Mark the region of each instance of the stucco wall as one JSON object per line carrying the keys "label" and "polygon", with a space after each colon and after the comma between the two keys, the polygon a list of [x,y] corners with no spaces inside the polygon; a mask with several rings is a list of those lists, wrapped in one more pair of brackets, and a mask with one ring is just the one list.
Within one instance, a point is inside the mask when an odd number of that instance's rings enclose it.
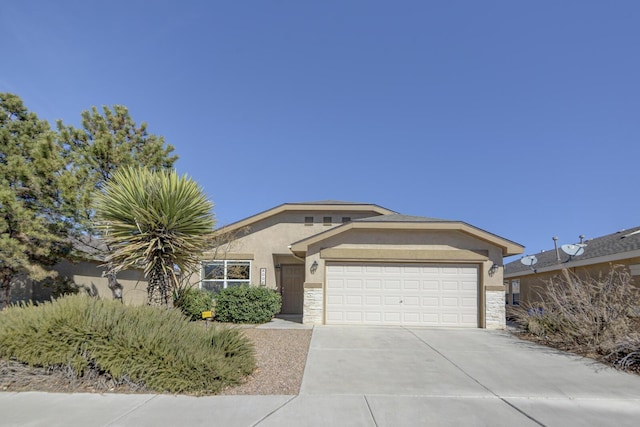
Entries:
{"label": "stucco wall", "polygon": [[[321,249],[332,248],[385,249],[390,250],[400,248],[406,249],[453,251],[462,249],[484,253],[485,260],[480,262],[476,259],[468,261],[483,264],[481,282],[485,286],[503,286],[502,273],[502,267],[494,275],[489,275],[489,270],[494,263],[498,265],[502,264],[502,250],[486,242],[457,231],[379,230],[353,229],[310,246],[307,253],[306,268],[308,276],[314,261],[318,264],[317,271],[306,280],[312,282],[324,282],[324,273],[325,261],[321,255]],[[450,260],[459,264],[461,260]],[[418,260],[425,263],[431,260]],[[394,260],[398,261],[415,261],[413,260]]]}
{"label": "stucco wall", "polygon": [[[505,281],[520,280],[520,304],[526,304],[533,303],[540,300],[540,295],[544,293],[545,288],[548,281],[554,278],[559,278],[562,274],[562,270],[559,269],[551,271],[533,272],[520,276],[510,275],[512,277],[505,277]],[[640,258],[637,257],[619,261],[598,263],[591,265],[569,268],[568,271],[582,278],[589,276],[596,279],[600,275],[606,275],[614,265],[620,266],[629,272],[629,265],[635,265],[640,264]],[[633,276],[635,286],[640,288],[640,276]],[[509,295],[509,306],[511,303],[511,298]]]}
{"label": "stucco wall", "polygon": [[[98,262],[80,262],[74,263],[63,261],[52,268],[57,271],[59,277],[67,277],[92,295],[107,299],[113,299],[112,293],[108,286],[108,279],[102,276],[103,269]],[[129,270],[118,273],[118,281],[123,287],[123,302],[127,304],[141,305],[146,303],[146,294],[147,282],[142,271]],[[12,286],[12,302],[31,300],[36,301],[45,301],[50,299],[52,289],[42,283],[19,279]]]}
{"label": "stucco wall", "polygon": [[[252,285],[259,285],[261,268],[266,268],[266,286],[275,289],[279,288],[279,275],[275,265],[286,263],[300,263],[301,261],[293,257],[289,248],[292,243],[322,232],[342,224],[342,217],[349,217],[353,219],[369,217],[379,214],[375,212],[345,211],[334,210],[336,211],[290,211],[281,213],[265,219],[253,224],[245,230],[240,230],[235,234],[236,238],[231,243],[205,253],[204,259],[236,259],[236,253],[243,256],[250,255],[252,262],[251,281]],[[331,216],[333,220],[331,226],[323,225],[324,216]],[[309,216],[315,217],[313,225],[306,225],[304,219]],[[193,277],[192,282],[197,282],[200,277]]]}

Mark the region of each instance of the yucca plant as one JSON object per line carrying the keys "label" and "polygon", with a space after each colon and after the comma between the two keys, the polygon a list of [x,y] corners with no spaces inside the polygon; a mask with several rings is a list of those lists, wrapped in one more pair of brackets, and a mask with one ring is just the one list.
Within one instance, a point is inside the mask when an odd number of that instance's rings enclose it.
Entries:
{"label": "yucca plant", "polygon": [[197,183],[186,175],[179,176],[176,171],[152,171],[142,168],[124,168],[115,172],[102,193],[97,193],[95,208],[98,225],[106,244],[112,249],[106,260],[117,271],[132,267],[142,267],[148,280],[147,293],[147,304],[166,306],[172,305],[172,293],[176,280],[176,267],[183,273],[198,267],[200,254],[204,247],[208,236],[212,233],[215,222],[212,210],[213,206]]}

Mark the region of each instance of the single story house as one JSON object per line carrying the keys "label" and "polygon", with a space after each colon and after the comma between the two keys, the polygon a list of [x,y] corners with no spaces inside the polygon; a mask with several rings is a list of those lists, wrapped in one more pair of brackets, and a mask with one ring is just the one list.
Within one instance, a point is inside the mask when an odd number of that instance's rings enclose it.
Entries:
{"label": "single story house", "polygon": [[[61,286],[73,286],[92,295],[110,299],[115,298],[108,284],[108,278],[104,275],[105,269],[103,265],[106,248],[101,239],[89,238],[74,241],[73,245],[76,256],[71,259],[62,261],[52,267],[58,274],[55,282],[67,284]],[[48,280],[38,282],[19,276],[11,283],[11,302],[16,303],[24,301],[42,302],[50,300],[61,287],[53,285],[54,281]],[[117,280],[121,288],[120,294],[122,302],[126,304],[139,305],[145,304],[147,299],[147,281],[142,270],[130,269],[118,273]]]}
{"label": "single story house", "polygon": [[333,201],[286,203],[218,229],[219,244],[206,253],[202,264],[201,287],[214,291],[230,286],[244,284],[269,287],[281,293],[283,302],[282,314],[301,315],[304,324],[411,325],[486,328],[502,328],[505,324],[504,290],[502,272],[503,257],[520,254],[525,250],[521,245],[461,221],[456,221],[404,215],[374,204]]}
{"label": "single story house", "polygon": [[[506,304],[510,306],[534,302],[539,299],[539,295],[544,292],[545,284],[565,269],[579,276],[589,276],[594,278],[609,271],[613,265],[619,265],[628,270],[631,276],[635,278],[636,285],[640,285],[640,227],[635,227],[630,229],[587,240],[570,246],[573,251],[568,254],[563,251],[561,246],[513,261],[506,264],[504,274],[506,293]],[[535,257],[534,265],[529,265]]]}

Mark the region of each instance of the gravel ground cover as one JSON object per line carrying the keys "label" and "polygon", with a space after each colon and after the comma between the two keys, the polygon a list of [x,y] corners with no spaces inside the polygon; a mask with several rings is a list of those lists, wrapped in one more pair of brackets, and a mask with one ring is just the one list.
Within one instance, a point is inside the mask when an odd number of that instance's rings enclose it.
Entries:
{"label": "gravel ground cover", "polygon": [[[251,327],[242,329],[246,336],[254,343],[256,351],[257,369],[249,376],[244,384],[223,390],[220,394],[231,395],[294,395],[298,394],[306,361],[312,331],[299,329],[259,329]],[[91,372],[79,379],[74,377],[71,372],[32,367],[13,361],[0,360],[0,391],[88,392],[103,393],[148,393],[150,391],[132,384],[116,384],[109,379]]]}

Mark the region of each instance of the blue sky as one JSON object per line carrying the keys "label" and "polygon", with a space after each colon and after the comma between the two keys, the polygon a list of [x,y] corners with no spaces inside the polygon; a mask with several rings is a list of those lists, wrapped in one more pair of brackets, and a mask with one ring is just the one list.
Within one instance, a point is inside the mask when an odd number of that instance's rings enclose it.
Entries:
{"label": "blue sky", "polygon": [[0,38],[3,42],[0,67],[0,91],[16,93],[41,118],[78,125],[81,112],[94,106],[121,104],[127,106],[136,122],[147,122],[151,133],[164,136],[180,157],[177,169],[194,177],[213,200],[219,225],[230,223],[283,203],[331,199],[374,203],[405,214],[461,220],[527,246],[525,254],[552,248],[555,234],[561,244],[578,242],[578,236],[595,237],[639,225],[640,85],[640,1],[358,1],[354,0],[204,1],[26,1],[0,3]]}

